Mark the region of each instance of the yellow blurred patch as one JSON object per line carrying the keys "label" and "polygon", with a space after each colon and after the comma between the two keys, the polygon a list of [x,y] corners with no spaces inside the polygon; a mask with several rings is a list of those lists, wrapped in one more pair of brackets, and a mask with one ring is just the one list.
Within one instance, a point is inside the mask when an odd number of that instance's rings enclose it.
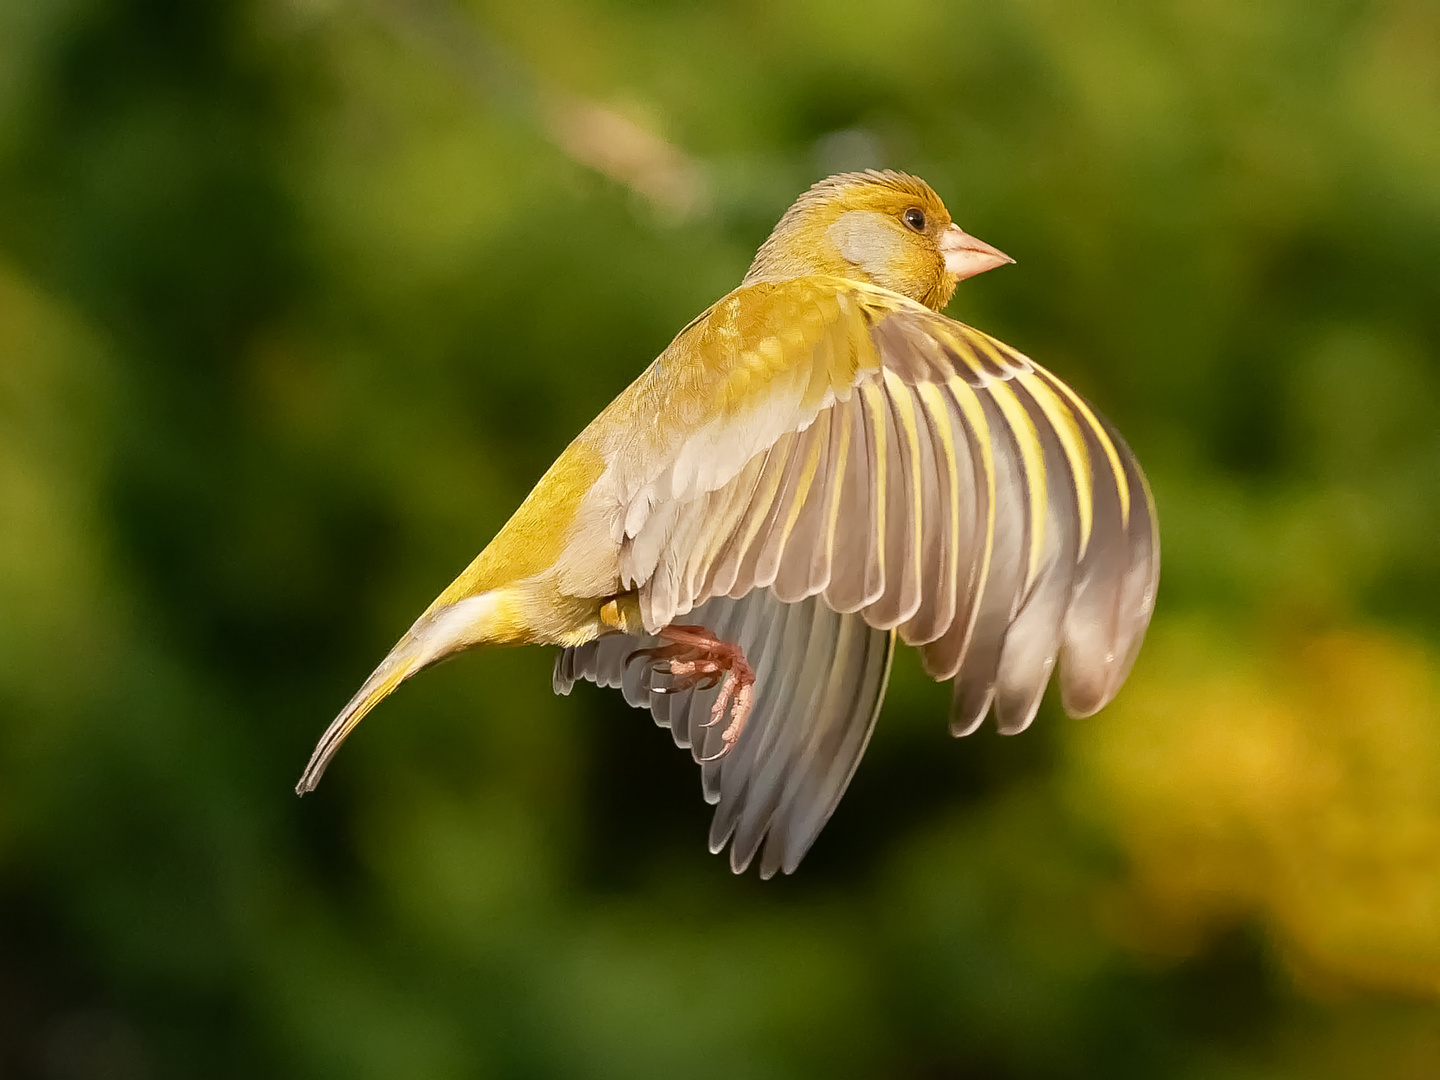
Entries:
{"label": "yellow blurred patch", "polygon": [[1131,946],[1168,955],[1188,953],[1216,929],[1247,919],[1262,923],[1301,982],[1440,998],[1440,657],[1417,642],[1369,629],[1297,635],[1254,633],[1240,638],[1199,622],[1157,626],[1130,683],[1116,703],[1093,720],[1070,727],[1076,794],[1115,831],[1128,857],[1131,871],[1113,909],[1115,934]]}

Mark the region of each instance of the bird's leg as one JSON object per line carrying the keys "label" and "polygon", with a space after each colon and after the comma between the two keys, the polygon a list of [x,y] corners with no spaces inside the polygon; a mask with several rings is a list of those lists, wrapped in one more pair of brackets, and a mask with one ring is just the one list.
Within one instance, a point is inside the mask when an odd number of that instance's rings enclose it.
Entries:
{"label": "bird's leg", "polygon": [[671,644],[637,651],[630,658],[644,657],[672,676],[674,682],[660,692],[671,693],[691,689],[707,689],[719,683],[720,691],[712,708],[712,717],[704,726],[710,728],[729,716],[729,722],[721,734],[722,746],[716,753],[699,760],[706,761],[715,760],[727,753],[739,739],[753,704],[754,672],[739,646],[721,640],[701,625],[673,624],[659,630],[655,636]]}
{"label": "bird's leg", "polygon": [[718,662],[699,655],[691,644],[673,644],[668,646],[639,650],[630,654],[627,663],[642,657],[663,674],[682,677],[667,687],[652,687],[650,692],[666,694],[678,692],[689,689],[709,689],[721,680],[721,667]]}

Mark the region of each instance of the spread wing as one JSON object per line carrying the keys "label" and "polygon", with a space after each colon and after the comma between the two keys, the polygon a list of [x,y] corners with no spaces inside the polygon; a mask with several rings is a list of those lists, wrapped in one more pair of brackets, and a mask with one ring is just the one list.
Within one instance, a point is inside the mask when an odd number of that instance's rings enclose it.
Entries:
{"label": "spread wing", "polygon": [[754,708],[736,745],[719,758],[721,725],[708,725],[718,688],[667,692],[669,679],[636,652],[658,644],[652,635],[612,634],[562,652],[556,661],[554,689],[567,695],[578,679],[621,689],[628,704],[650,709],[658,725],[670,728],[677,746],[690,749],[701,766],[704,797],[717,807],[709,838],[714,853],[731,843],[730,863],[737,873],[746,869],[765,841],[759,870],[762,878],[794,870],[837,805],[866,746],[884,694],[893,652],[894,632],[873,629],[857,614],[839,614],[815,596],[792,604],[781,603],[769,589],[757,589],[739,600],[716,596],[692,611],[686,619],[741,647],[756,673]]}
{"label": "spread wing", "polygon": [[864,748],[883,695],[895,635],[920,648],[925,669],[938,680],[955,679],[951,726],[957,736],[973,732],[993,706],[1000,731],[1018,733],[1031,723],[1058,658],[1062,704],[1071,715],[1088,715],[1110,701],[1126,677],[1150,620],[1158,579],[1158,536],[1150,493],[1136,460],[1118,434],[1064,383],[1007,345],[886,290],[840,279],[812,278],[741,288],[694,323],[610,409],[605,430],[624,433],[600,450],[606,455],[622,588],[636,592],[646,635],[615,634],[561,653],[555,687],[565,693],[577,678],[618,686],[701,758],[716,750],[717,731],[703,727],[715,691],[666,695],[664,679],[630,654],[653,643],[653,632],[675,621],[699,623],[741,646],[757,671],[755,711],[733,751],[702,767],[706,796],[718,805],[710,842],[715,851],[731,840],[731,866],[743,870],[766,837],[761,874],[793,870],[834,808]]}
{"label": "spread wing", "polygon": [[653,632],[714,597],[740,598],[761,587],[790,604],[818,595],[825,605],[920,647],[925,668],[936,680],[957,679],[951,725],[957,734],[972,732],[993,705],[1002,732],[1029,726],[1058,657],[1063,705],[1073,715],[1091,714],[1112,699],[1129,671],[1152,612],[1158,578],[1158,539],[1150,493],[1138,465],[1119,435],[1058,378],[993,338],[888,291],[842,279],[812,278],[739,290],[686,332],[659,362],[672,364],[665,413],[685,413],[674,390],[697,370],[715,373],[685,400],[719,392],[721,401],[695,415],[670,450],[621,496],[621,585],[638,590],[644,626]]}

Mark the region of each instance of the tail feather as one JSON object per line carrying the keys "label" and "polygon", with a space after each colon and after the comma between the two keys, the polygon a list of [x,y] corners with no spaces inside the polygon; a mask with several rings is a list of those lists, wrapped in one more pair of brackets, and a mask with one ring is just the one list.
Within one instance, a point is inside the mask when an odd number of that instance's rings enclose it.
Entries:
{"label": "tail feather", "polygon": [[406,679],[444,657],[462,649],[503,638],[500,632],[507,609],[504,591],[496,590],[468,597],[425,613],[394,647],[322,735],[296,788],[297,795],[303,795],[315,789],[329,763],[345,739],[368,713]]}
{"label": "tail feather", "polygon": [[327,728],[316,746],[296,789],[298,795],[303,795],[315,789],[329,763],[345,739],[366,715],[404,680],[426,665],[418,661],[421,653],[420,642],[409,633],[392,650]]}

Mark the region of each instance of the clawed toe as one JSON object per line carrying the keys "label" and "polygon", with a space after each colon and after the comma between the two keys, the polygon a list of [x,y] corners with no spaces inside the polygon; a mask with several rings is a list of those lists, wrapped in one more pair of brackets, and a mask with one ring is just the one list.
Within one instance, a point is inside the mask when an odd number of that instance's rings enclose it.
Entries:
{"label": "clawed toe", "polygon": [[626,659],[626,664],[634,663],[638,659],[642,659],[657,666],[664,665],[668,671],[670,664],[674,659],[694,652],[693,647],[679,644],[638,649],[630,653]]}
{"label": "clawed toe", "polygon": [[698,760],[704,763],[717,760],[728,754],[740,738],[753,703],[754,673],[742,656],[727,674],[712,710],[711,719],[702,726],[708,728],[716,725],[728,716],[730,721],[721,733],[721,745],[713,754],[702,756]]}
{"label": "clawed toe", "polygon": [[713,754],[697,758],[703,762],[715,761],[727,754],[739,740],[753,702],[755,674],[738,646],[721,641],[704,628],[676,625],[660,631],[660,637],[669,639],[673,643],[635,650],[627,658],[627,664],[642,660],[650,664],[654,672],[669,678],[669,685],[649,687],[650,692],[659,695],[708,690],[718,686],[720,690],[712,707],[711,718],[700,726],[711,729],[728,719],[720,735],[721,746]]}

